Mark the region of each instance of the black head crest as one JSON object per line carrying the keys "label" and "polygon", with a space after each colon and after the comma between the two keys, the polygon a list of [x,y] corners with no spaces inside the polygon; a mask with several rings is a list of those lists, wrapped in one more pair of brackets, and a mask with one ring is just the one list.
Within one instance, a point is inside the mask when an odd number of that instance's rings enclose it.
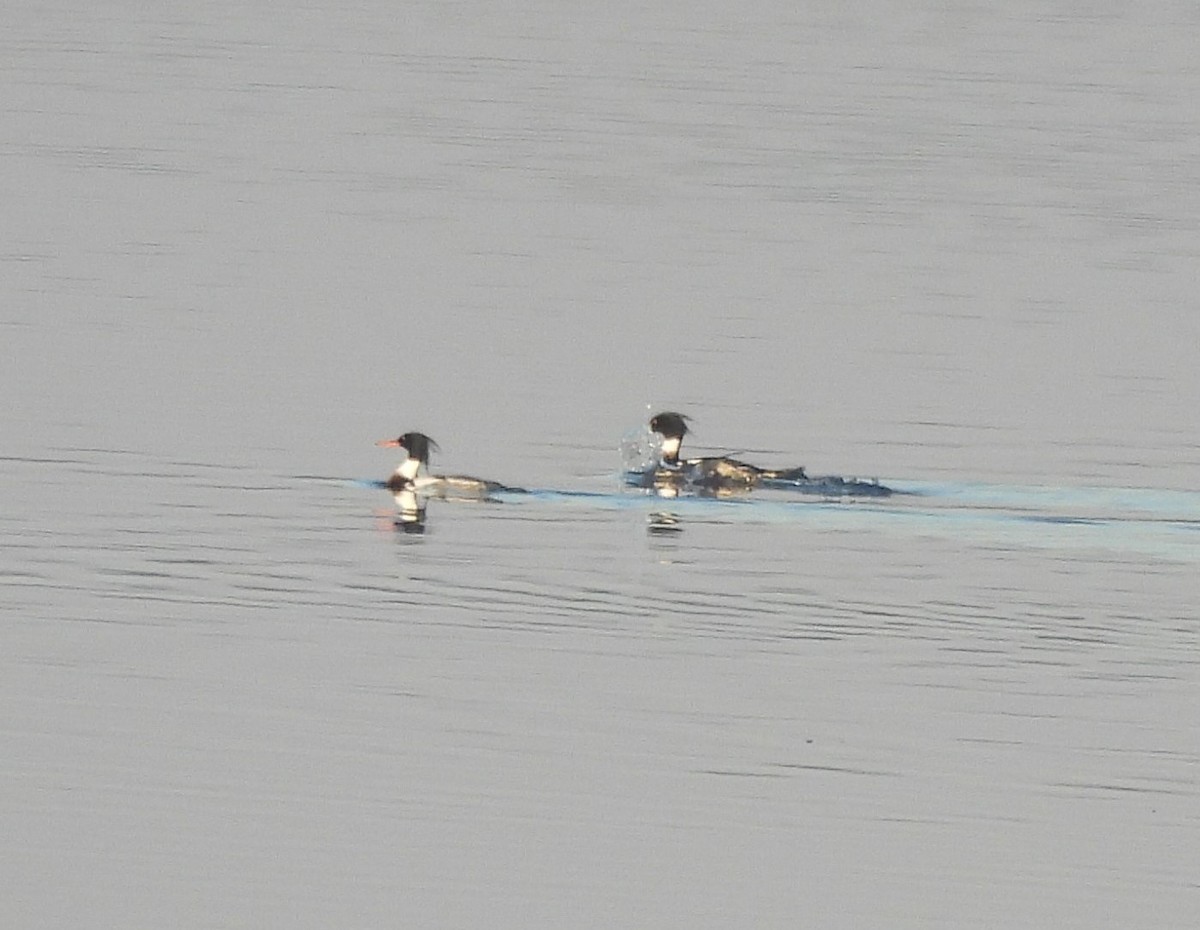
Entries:
{"label": "black head crest", "polygon": [[657,414],[651,418],[649,425],[651,430],[660,434],[667,438],[681,438],[688,433],[687,416],[676,412],[666,411]]}
{"label": "black head crest", "polygon": [[425,434],[418,432],[408,432],[399,437],[398,444],[408,450],[410,456],[423,463],[428,463],[431,450],[439,450],[437,443]]}

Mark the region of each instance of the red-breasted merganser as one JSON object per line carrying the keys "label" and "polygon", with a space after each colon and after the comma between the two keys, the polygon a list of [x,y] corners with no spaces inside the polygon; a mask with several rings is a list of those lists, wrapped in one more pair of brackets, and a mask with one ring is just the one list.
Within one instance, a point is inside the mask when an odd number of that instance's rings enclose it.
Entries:
{"label": "red-breasted merganser", "polygon": [[842,478],[838,476],[809,477],[803,467],[780,469],[766,469],[728,457],[716,456],[681,460],[679,454],[683,438],[688,432],[688,416],[672,411],[657,413],[649,422],[650,430],[662,436],[659,464],[651,471],[630,473],[630,483],[637,486],[681,490],[690,488],[710,492],[728,492],[745,491],[762,486],[782,488],[823,495],[889,496],[892,490],[876,482]]}
{"label": "red-breasted merganser", "polygon": [[440,449],[435,441],[423,433],[409,432],[394,439],[379,440],[375,445],[383,447],[398,447],[406,450],[407,455],[387,481],[388,488],[395,494],[402,491],[416,492],[424,495],[445,498],[482,499],[497,491],[519,491],[501,483],[464,475],[438,475],[427,473],[430,451]]}

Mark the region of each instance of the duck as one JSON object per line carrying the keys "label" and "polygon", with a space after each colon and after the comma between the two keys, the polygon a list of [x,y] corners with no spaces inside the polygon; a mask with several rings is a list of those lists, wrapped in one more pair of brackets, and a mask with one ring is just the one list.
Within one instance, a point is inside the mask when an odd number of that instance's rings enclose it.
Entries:
{"label": "duck", "polygon": [[517,492],[521,489],[508,486],[500,482],[464,475],[441,475],[429,473],[428,466],[431,451],[440,450],[438,444],[429,436],[420,432],[413,431],[402,434],[396,438],[382,439],[376,442],[376,446],[402,448],[407,454],[386,482],[386,486],[396,495],[401,492],[413,492],[432,497],[459,499],[485,499],[496,492]]}
{"label": "duck", "polygon": [[893,491],[875,481],[865,481],[834,476],[810,477],[802,466],[779,469],[766,468],[725,456],[716,456],[682,459],[680,455],[683,438],[689,433],[690,416],[674,411],[656,413],[649,421],[650,430],[662,437],[658,462],[652,470],[630,473],[632,483],[638,486],[673,490],[696,490],[702,492],[725,494],[749,491],[758,487],[773,487],[829,496],[855,495],[877,497],[890,495]]}

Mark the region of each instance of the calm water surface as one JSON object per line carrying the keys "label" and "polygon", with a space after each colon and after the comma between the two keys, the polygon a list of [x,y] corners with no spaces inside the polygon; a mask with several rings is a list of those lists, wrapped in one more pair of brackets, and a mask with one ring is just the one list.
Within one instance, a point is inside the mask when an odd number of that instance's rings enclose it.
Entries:
{"label": "calm water surface", "polygon": [[[0,238],[0,488],[0,850],[5,925],[69,927],[460,926],[1191,927],[1200,908],[1200,584],[1200,368],[1196,12],[1190,5],[1051,15],[1040,6],[897,3],[859,15],[764,4],[595,8],[353,3],[272,11],[209,3],[156,11],[103,1],[0,11],[0,170],[7,216]],[[881,479],[916,493],[883,501],[657,500],[619,491],[618,439],[661,407],[695,416],[694,447]],[[489,505],[431,501],[424,535],[398,533],[388,493],[368,486],[396,464],[372,440],[412,428],[431,432],[445,449],[435,464],[536,489]]]}

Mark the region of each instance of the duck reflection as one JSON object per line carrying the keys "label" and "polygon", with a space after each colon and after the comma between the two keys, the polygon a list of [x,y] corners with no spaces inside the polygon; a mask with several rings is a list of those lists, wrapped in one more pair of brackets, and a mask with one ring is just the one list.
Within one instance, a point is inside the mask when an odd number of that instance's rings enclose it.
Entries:
{"label": "duck reflection", "polygon": [[678,514],[666,511],[658,511],[650,514],[648,518],[648,532],[654,536],[666,536],[681,533],[684,527]]}
{"label": "duck reflection", "polygon": [[496,497],[477,494],[470,491],[462,494],[456,494],[444,488],[437,488],[430,490],[419,490],[410,486],[393,486],[391,490],[396,509],[392,521],[396,529],[406,534],[423,534],[427,526],[427,506],[430,499],[453,502],[476,504],[500,504],[501,500]]}
{"label": "duck reflection", "polygon": [[415,491],[409,488],[399,488],[392,491],[397,510],[393,522],[396,529],[406,534],[413,535],[419,535],[424,534],[426,527],[426,500]]}
{"label": "duck reflection", "polygon": [[[750,497],[748,488],[714,487],[699,487],[673,482],[657,482],[646,489],[651,496],[664,500],[701,499],[721,500],[744,499]],[[648,518],[648,531],[654,535],[668,535],[682,532],[685,522],[681,514],[675,510],[664,510],[652,511]]]}

